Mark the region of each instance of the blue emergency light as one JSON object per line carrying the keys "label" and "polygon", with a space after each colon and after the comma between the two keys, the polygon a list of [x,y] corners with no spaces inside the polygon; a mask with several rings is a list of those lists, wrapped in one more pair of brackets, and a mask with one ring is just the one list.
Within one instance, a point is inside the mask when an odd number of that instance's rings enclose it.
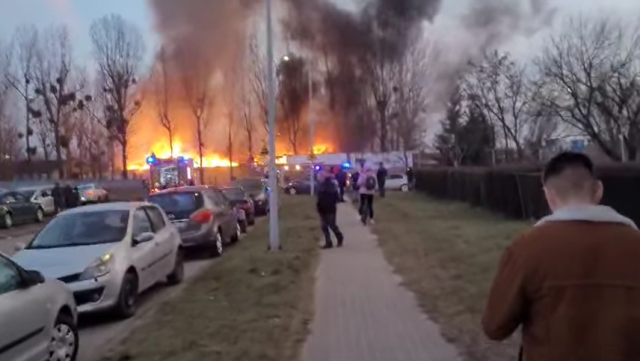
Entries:
{"label": "blue emergency light", "polygon": [[157,161],[157,159],[155,155],[153,154],[146,158],[146,163],[149,165],[155,164]]}
{"label": "blue emergency light", "polygon": [[342,167],[346,169],[350,169],[351,167],[351,166],[350,162],[347,162],[343,163]]}

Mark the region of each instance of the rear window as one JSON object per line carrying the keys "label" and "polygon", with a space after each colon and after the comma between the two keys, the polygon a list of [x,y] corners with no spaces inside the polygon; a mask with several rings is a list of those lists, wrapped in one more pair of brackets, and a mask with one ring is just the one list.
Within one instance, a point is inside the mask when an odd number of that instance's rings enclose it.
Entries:
{"label": "rear window", "polygon": [[198,192],[182,192],[178,193],[164,193],[152,195],[149,199],[150,202],[157,205],[165,211],[169,213],[181,211],[193,211],[202,207],[203,205],[202,195]]}
{"label": "rear window", "polygon": [[242,189],[238,188],[229,188],[227,189],[222,189],[223,194],[229,199],[232,200],[240,200],[244,199],[245,195],[244,191]]}

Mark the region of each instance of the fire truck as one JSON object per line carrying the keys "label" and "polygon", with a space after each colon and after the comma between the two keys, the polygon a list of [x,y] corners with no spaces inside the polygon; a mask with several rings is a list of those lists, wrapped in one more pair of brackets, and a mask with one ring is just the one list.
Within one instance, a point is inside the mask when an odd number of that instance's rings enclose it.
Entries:
{"label": "fire truck", "polygon": [[194,168],[194,159],[180,156],[173,158],[157,158],[154,153],[147,157],[146,162],[149,166],[149,183],[152,188],[165,188],[171,186],[176,186],[189,184],[193,182]]}

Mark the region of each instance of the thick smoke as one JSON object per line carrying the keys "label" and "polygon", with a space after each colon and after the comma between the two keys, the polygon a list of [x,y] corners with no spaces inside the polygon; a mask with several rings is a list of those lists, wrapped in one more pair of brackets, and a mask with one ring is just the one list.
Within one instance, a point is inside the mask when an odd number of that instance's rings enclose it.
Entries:
{"label": "thick smoke", "polygon": [[[343,148],[361,148],[362,144],[354,144],[352,140],[362,138],[362,117],[376,115],[363,113],[368,100],[366,68],[371,58],[393,61],[403,58],[410,49],[430,27],[424,25],[435,22],[442,5],[440,0],[366,0],[358,12],[344,10],[328,0],[285,0],[289,6],[290,13],[283,24],[289,35],[308,51],[323,55],[332,65],[332,74],[328,78],[330,94],[331,110],[338,116],[336,128],[343,133],[338,137]],[[458,78],[467,71],[469,62],[477,60],[485,51],[499,47],[516,36],[529,36],[551,23],[555,12],[547,4],[546,0],[471,0],[472,5],[458,21],[458,26],[453,33],[439,39],[434,31],[432,39],[442,53],[441,61],[434,65],[438,77],[430,87],[436,89],[435,101],[443,104]]]}

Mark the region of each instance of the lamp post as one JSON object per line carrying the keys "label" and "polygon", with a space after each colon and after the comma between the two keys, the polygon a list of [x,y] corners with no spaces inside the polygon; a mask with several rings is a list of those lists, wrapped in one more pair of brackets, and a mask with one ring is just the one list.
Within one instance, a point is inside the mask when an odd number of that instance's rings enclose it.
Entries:
{"label": "lamp post", "polygon": [[[308,95],[309,101],[308,110],[309,134],[309,151],[310,173],[310,194],[313,196],[315,193],[315,168],[314,163],[315,159],[314,148],[315,126],[315,121],[313,112],[312,107],[313,95],[313,80],[311,74],[311,70],[307,67],[308,87]],[[283,62],[287,62],[291,60],[290,55],[286,55],[282,57]]]}
{"label": "lamp post", "polygon": [[273,251],[277,251],[281,249],[279,234],[278,195],[278,188],[276,164],[276,157],[275,134],[276,130],[275,121],[276,103],[274,73],[273,27],[272,20],[272,0],[266,0],[267,51],[268,103],[268,119],[269,135],[268,139],[269,155],[269,177],[268,181],[270,190],[269,195],[269,250]]}

